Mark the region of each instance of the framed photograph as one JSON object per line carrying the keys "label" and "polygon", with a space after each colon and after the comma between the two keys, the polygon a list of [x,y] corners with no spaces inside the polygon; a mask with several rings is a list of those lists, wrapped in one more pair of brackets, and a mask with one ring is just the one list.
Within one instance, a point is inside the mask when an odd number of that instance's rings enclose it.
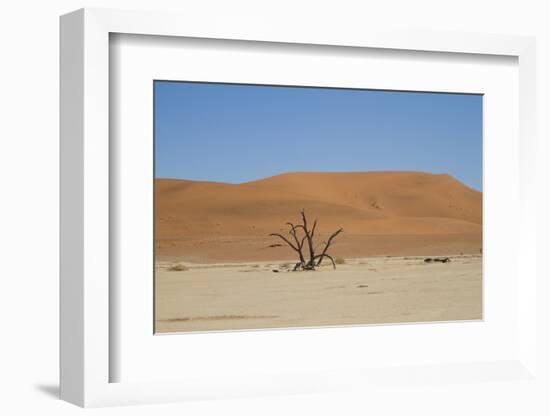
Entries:
{"label": "framed photograph", "polygon": [[61,397],[84,407],[215,398],[334,391],[410,384],[496,381],[536,383],[535,221],[533,217],[535,80],[533,38],[497,35],[366,31],[352,36],[324,30],[287,30],[256,22],[237,31],[234,21],[204,26],[190,17],[154,13],[85,9],[61,17]]}
{"label": "framed photograph", "polygon": [[155,333],[349,325],[482,319],[482,94],[387,91],[341,88],[259,85],[155,80],[154,84],[155,206]]}

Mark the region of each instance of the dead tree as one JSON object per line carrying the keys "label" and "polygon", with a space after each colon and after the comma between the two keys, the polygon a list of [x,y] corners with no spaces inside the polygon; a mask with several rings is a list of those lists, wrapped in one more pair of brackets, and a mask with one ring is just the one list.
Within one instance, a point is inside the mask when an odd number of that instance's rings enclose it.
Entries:
{"label": "dead tree", "polygon": [[272,233],[268,235],[278,237],[296,252],[299,258],[299,262],[295,264],[293,271],[299,270],[303,270],[307,271],[312,270],[321,265],[324,258],[330,259],[335,270],[336,264],[333,258],[327,252],[335,237],[343,231],[342,227],[332,234],[324,244],[324,246],[320,254],[315,254],[316,248],[314,244],[314,238],[317,225],[317,220],[315,220],[310,230],[304,210],[301,211],[302,223],[295,225],[289,222],[286,224],[290,227],[289,231],[290,239],[278,233]]}

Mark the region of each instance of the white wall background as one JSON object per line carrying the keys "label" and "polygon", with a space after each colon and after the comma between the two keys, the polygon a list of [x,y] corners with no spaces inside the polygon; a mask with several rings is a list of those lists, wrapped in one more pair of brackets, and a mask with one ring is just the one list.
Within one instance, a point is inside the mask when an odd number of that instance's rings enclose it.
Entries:
{"label": "white wall background", "polygon": [[[315,1],[283,0],[255,1],[241,0],[225,1],[113,0],[109,1],[29,0],[3,2],[0,11],[0,180],[2,193],[0,208],[0,319],[1,326],[0,357],[0,413],[8,415],[29,414],[76,414],[83,410],[56,399],[58,378],[58,189],[58,16],[83,6],[184,11],[205,20],[213,13],[230,17],[236,14],[267,17],[284,25],[300,25],[306,30],[309,25],[342,25],[360,28],[373,23],[387,22],[389,26],[430,28],[448,30],[537,35],[538,41],[539,191],[539,240],[548,249],[550,194],[549,122],[544,119],[550,116],[550,14],[545,0],[413,0]],[[363,393],[352,392],[313,396],[302,396],[207,402],[91,410],[100,415],[170,414],[215,415],[219,414],[262,415],[297,414],[411,414],[480,415],[485,414],[516,415],[550,415],[550,406],[542,391],[499,383],[482,388],[467,385],[439,386],[429,392],[421,387],[396,392],[389,387],[387,393],[373,397]],[[550,284],[543,280],[539,285],[541,309],[549,310],[543,303],[550,294]],[[542,349],[550,351],[549,324],[541,331]],[[541,250],[540,275],[550,277],[550,268],[543,262],[545,252]],[[549,369],[547,356],[541,354],[542,365]]]}

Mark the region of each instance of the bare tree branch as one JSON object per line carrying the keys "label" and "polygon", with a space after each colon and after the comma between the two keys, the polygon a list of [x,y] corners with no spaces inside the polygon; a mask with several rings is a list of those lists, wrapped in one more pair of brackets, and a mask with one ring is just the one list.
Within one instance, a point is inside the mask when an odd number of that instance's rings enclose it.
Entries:
{"label": "bare tree branch", "polygon": [[313,239],[315,232],[317,224],[317,218],[314,222],[314,224],[311,231],[311,238]]}
{"label": "bare tree branch", "polygon": [[[286,223],[290,227],[289,234],[293,237],[294,243],[281,234],[277,233],[273,233],[268,235],[278,237],[284,241],[291,248],[298,253],[300,261],[296,263],[293,270],[295,271],[299,269],[304,270],[315,270],[315,267],[320,265],[325,257],[331,261],[334,268],[337,268],[334,259],[326,253],[332,243],[334,238],[344,230],[341,228],[333,233],[325,243],[322,253],[317,255],[315,253],[317,246],[314,242],[314,238],[318,222],[316,218],[310,231],[304,208],[300,211],[302,219],[302,224],[294,224],[290,222]],[[309,255],[309,259],[307,262],[303,253],[303,248],[306,241],[308,246]],[[299,236],[298,230],[302,230],[304,236]]]}
{"label": "bare tree branch", "polygon": [[302,209],[301,214],[303,222],[303,229],[305,233],[307,238],[310,260],[308,263],[309,266],[314,266],[314,259],[315,255],[313,247],[313,236],[308,229],[307,224],[307,220],[304,209]]}
{"label": "bare tree branch", "polygon": [[317,260],[318,258],[317,266],[320,266],[323,258],[326,257],[331,260],[332,264],[334,269],[336,269],[336,265],[334,260],[330,255],[326,254],[320,254],[315,257]]}
{"label": "bare tree branch", "polygon": [[293,249],[299,253],[300,252],[298,248],[294,246],[291,242],[282,235],[277,233],[272,233],[268,235],[271,236],[276,236],[280,238],[285,242]]}
{"label": "bare tree branch", "polygon": [[304,229],[307,230],[307,220],[306,218],[304,208],[303,210],[302,208],[301,213],[303,224]]}
{"label": "bare tree branch", "polygon": [[297,251],[299,255],[300,261],[305,264],[305,259],[304,259],[302,251],[303,243],[298,238],[296,231],[296,226],[292,223],[288,222],[287,225],[289,225],[291,229],[290,230],[289,232],[293,237],[296,243]]}
{"label": "bare tree branch", "polygon": [[338,230],[330,236],[326,243],[326,244],[317,263],[317,266],[321,264],[320,263],[322,260],[323,256],[325,256],[327,251],[331,244],[333,239],[344,230],[341,228]]}

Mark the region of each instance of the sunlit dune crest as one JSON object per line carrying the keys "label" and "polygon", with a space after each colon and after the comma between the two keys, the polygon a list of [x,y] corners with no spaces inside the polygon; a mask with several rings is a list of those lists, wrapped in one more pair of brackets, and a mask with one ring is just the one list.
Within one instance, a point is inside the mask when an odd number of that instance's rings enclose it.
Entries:
{"label": "sunlit dune crest", "polygon": [[345,231],[333,249],[334,254],[349,257],[359,257],[373,255],[480,254],[482,245],[482,193],[468,187],[450,175],[415,172],[341,172],[333,173],[308,172],[304,173],[288,173],[241,184],[232,184],[174,179],[155,179],[155,233],[156,255],[160,258],[176,257],[199,262],[293,259],[293,252],[284,246],[268,247],[276,242],[268,233],[286,231],[286,222],[298,222],[300,210],[305,209],[309,218],[319,220],[320,238],[341,226]]}

